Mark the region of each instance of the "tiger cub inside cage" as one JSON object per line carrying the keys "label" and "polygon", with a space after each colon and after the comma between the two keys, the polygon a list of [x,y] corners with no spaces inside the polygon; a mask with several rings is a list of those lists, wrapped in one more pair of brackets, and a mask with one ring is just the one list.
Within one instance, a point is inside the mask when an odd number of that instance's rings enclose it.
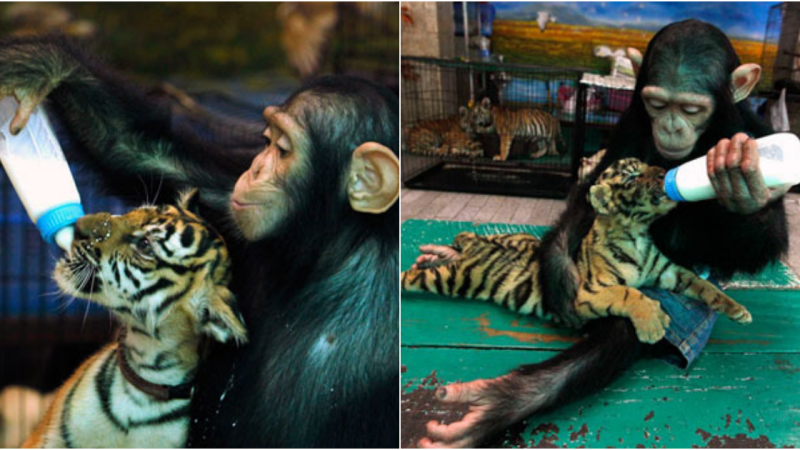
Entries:
{"label": "tiger cub inside cage", "polygon": [[535,145],[535,150],[529,155],[531,159],[537,159],[547,155],[559,155],[557,144],[562,141],[560,120],[550,114],[537,108],[511,108],[503,106],[492,105],[490,98],[484,98],[480,103],[470,108],[467,112],[467,120],[473,132],[482,134],[487,133],[497,133],[500,138],[500,155],[493,156],[495,160],[507,161],[514,139],[520,139]]}
{"label": "tiger cub inside cage", "polygon": [[177,206],[146,206],[116,217],[105,213],[84,216],[75,225],[75,238],[69,254],[57,262],[54,277],[63,293],[104,305],[122,324],[118,340],[106,346],[81,365],[56,393],[52,405],[34,432],[23,445],[27,448],[119,447],[184,447],[189,425],[189,409],[194,375],[198,365],[201,341],[207,337],[223,342],[246,343],[247,333],[233,294],[226,288],[231,276],[229,255],[223,238],[195,213],[198,194],[195,190],[183,196]]}
{"label": "tiger cub inside cage", "polygon": [[462,156],[472,158],[482,157],[484,153],[481,144],[474,139],[474,135],[469,118],[469,112],[467,108],[462,106],[459,110],[459,115],[440,119],[423,120],[418,122],[408,130],[406,144],[408,151],[415,154],[441,156]]}

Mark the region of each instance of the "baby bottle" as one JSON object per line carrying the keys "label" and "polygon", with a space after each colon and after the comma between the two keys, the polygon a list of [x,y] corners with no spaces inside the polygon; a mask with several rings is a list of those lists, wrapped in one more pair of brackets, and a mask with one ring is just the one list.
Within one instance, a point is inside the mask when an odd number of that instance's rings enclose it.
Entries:
{"label": "baby bottle", "polygon": [[10,133],[10,125],[19,104],[13,97],[7,97],[0,100],[0,161],[19,196],[30,218],[36,225],[44,239],[50,243],[55,243],[68,252],[74,237],[74,224],[84,213],[79,194],[67,162],[42,107],[38,107],[33,111],[27,124],[16,137]]}
{"label": "baby bottle", "polygon": [[[767,187],[787,187],[800,183],[800,139],[792,133],[776,133],[756,140],[758,147],[760,169]],[[710,199],[716,196],[707,173],[706,155],[680,165],[667,172],[664,183],[664,188],[669,198],[675,201],[698,201]]]}

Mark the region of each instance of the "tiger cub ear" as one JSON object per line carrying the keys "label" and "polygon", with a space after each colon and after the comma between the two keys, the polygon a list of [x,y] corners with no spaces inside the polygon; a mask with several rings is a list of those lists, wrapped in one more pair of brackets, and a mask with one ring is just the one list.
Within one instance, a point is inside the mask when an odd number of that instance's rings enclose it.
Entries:
{"label": "tiger cub ear", "polygon": [[468,107],[462,106],[460,107],[459,108],[459,116],[463,119],[467,117],[469,112],[467,108]]}
{"label": "tiger cub ear", "polygon": [[611,188],[605,184],[598,184],[591,187],[588,196],[589,201],[596,212],[601,215],[609,215],[617,211],[617,208],[613,201]]}
{"label": "tiger cub ear", "polygon": [[489,109],[491,106],[491,101],[489,97],[484,97],[481,102],[481,106],[486,109]]}
{"label": "tiger cub ear", "polygon": [[196,187],[188,190],[184,191],[179,195],[178,206],[183,209],[197,215],[199,214],[200,204],[200,198],[199,191]]}
{"label": "tiger cub ear", "polygon": [[233,341],[240,345],[248,342],[247,331],[244,324],[244,320],[236,305],[234,294],[227,287],[221,286],[215,286],[212,293],[209,296],[207,304],[200,307],[200,314],[198,318],[200,328],[202,332],[223,343]]}

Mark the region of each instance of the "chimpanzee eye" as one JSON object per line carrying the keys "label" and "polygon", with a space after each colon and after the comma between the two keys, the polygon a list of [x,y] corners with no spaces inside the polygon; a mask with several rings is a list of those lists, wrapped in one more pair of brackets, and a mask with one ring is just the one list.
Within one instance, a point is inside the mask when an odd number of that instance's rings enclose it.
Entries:
{"label": "chimpanzee eye", "polygon": [[272,141],[271,140],[268,136],[264,136],[264,145],[265,147],[269,147],[270,146]]}
{"label": "chimpanzee eye", "polygon": [[276,146],[278,149],[281,157],[287,156],[291,151],[291,144],[288,138],[284,135],[276,142]]}
{"label": "chimpanzee eye", "polygon": [[654,99],[649,99],[648,101],[649,105],[655,109],[659,110],[663,109],[666,105],[666,103],[660,100]]}
{"label": "chimpanzee eye", "polygon": [[684,105],[681,107],[683,112],[689,115],[697,114],[701,111],[701,107],[694,105]]}

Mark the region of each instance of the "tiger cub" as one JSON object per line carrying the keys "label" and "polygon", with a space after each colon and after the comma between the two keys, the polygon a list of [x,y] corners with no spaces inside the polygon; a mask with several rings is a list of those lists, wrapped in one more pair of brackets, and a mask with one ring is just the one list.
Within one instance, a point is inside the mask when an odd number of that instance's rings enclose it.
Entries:
{"label": "tiger cub", "polygon": [[421,121],[410,128],[406,142],[409,152],[417,154],[446,156],[451,155],[475,158],[483,156],[483,149],[480,143],[474,140],[470,123],[468,119],[468,109],[462,106],[459,110],[459,115],[445,118]]}
{"label": "tiger cub", "polygon": [[471,108],[468,115],[470,123],[476,133],[497,133],[500,138],[500,154],[495,156],[494,160],[507,161],[514,138],[520,138],[536,144],[536,150],[530,155],[530,159],[536,159],[546,155],[558,155],[557,143],[561,138],[561,125],[559,120],[551,114],[541,110],[532,108],[514,109],[501,106],[492,106],[489,98],[484,98],[479,104]]}
{"label": "tiger cub", "polygon": [[106,346],[81,365],[56,393],[52,405],[37,428],[23,445],[28,448],[101,447],[184,447],[187,437],[192,384],[198,363],[201,340],[207,336],[221,342],[234,341],[239,344],[247,342],[247,333],[233,295],[226,287],[231,277],[228,252],[222,237],[196,214],[197,190],[182,196],[177,206],[143,207],[121,216],[112,216],[106,213],[85,216],[77,221],[71,253],[57,262],[54,277],[63,293],[93,301],[108,308],[122,323],[118,340]]}
{"label": "tiger cub", "polygon": [[[652,344],[663,338],[670,319],[661,309],[658,302],[645,296],[636,288],[644,286],[659,287],[703,301],[713,309],[740,323],[748,323],[752,320],[748,311],[709,282],[702,279],[689,270],[671,262],[657,249],[648,233],[648,226],[677,206],[663,192],[662,185],[665,171],[657,167],[649,167],[634,157],[618,161],[605,170],[590,189],[588,198],[597,214],[591,230],[583,240],[577,262],[581,283],[574,307],[581,318],[590,319],[612,315],[627,317],[631,320],[641,341]],[[493,301],[518,312],[544,318],[539,282],[538,239],[526,233],[483,236],[461,232],[450,246],[421,246],[423,254],[412,268],[402,274],[402,288],[409,291],[426,291],[446,295]]]}

